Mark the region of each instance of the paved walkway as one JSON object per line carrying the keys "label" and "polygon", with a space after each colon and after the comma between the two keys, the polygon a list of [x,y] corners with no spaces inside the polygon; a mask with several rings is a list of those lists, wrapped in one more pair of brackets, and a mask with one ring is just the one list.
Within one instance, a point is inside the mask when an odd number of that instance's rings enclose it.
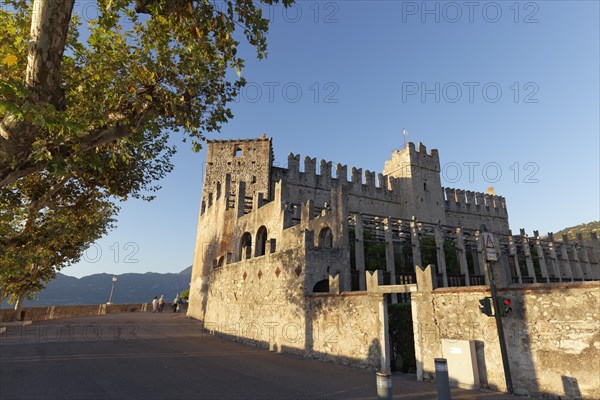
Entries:
{"label": "paved walkway", "polygon": [[[0,337],[0,396],[1,400],[16,399],[371,399],[376,398],[376,382],[374,372],[271,352],[227,341],[201,333],[200,322],[185,318],[182,314],[165,313],[130,313],[68,319],[35,323],[29,326],[10,326]],[[435,383],[417,382],[414,375],[394,374],[393,379],[394,399],[433,399],[437,398]],[[499,393],[453,389],[453,399],[474,399],[496,400],[513,398]]]}

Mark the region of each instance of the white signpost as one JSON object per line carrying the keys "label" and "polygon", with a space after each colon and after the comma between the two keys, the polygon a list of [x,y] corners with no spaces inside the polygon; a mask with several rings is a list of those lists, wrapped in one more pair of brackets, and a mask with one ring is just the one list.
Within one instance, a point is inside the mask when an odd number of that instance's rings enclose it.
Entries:
{"label": "white signpost", "polygon": [[486,255],[486,259],[489,261],[497,261],[497,252],[494,243],[493,235],[492,234],[487,232],[483,232],[483,238]]}

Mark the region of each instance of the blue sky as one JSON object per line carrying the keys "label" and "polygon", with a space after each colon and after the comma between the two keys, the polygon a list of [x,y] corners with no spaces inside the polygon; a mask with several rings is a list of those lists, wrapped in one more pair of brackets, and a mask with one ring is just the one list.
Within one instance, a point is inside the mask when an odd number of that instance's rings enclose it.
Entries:
{"label": "blue sky", "polygon": [[[393,150],[403,146],[402,128],[409,130],[408,139],[440,150],[443,186],[483,191],[490,185],[507,198],[511,228],[544,233],[599,218],[600,120],[599,5],[597,1],[480,2],[392,1],[301,1],[286,12],[280,5],[264,9],[272,21],[269,37],[269,59],[258,62],[249,48],[244,49],[247,62],[243,74],[249,83],[232,107],[235,117],[215,138],[253,138],[265,133],[273,138],[276,162],[285,166],[289,151],[380,172]],[[123,203],[117,228],[87,251],[83,261],[61,271],[77,277],[99,272],[118,274],[128,272],[177,272],[192,264],[202,183],[205,152],[193,153],[187,144],[180,143],[173,173],[161,182],[163,187],[155,201],[148,203],[133,199]]]}

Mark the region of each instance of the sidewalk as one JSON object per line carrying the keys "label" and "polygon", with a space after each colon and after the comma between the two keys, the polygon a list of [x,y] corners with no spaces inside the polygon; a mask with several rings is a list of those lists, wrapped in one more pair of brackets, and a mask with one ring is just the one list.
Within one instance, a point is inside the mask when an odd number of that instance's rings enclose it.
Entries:
{"label": "sidewalk", "polygon": [[[435,382],[420,382],[416,380],[416,375],[410,374],[394,373],[392,376],[392,390],[394,399],[403,399],[407,400],[412,399],[437,399],[437,390]],[[456,388],[451,388],[452,399],[469,400],[494,400],[517,399],[524,399],[524,397],[507,395],[496,392],[480,390],[478,391]]]}
{"label": "sidewalk", "polygon": [[0,322],[0,334],[4,333],[7,329],[7,327],[18,326],[27,326],[32,324],[32,321],[13,321],[9,322]]}

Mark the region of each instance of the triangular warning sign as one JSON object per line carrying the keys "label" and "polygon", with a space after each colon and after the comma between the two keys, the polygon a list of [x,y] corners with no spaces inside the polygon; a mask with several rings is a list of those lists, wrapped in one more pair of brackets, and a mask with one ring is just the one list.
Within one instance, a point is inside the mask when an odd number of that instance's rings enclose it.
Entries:
{"label": "triangular warning sign", "polygon": [[494,248],[494,244],[491,236],[488,235],[486,238],[486,245],[485,243],[486,248],[492,249]]}

